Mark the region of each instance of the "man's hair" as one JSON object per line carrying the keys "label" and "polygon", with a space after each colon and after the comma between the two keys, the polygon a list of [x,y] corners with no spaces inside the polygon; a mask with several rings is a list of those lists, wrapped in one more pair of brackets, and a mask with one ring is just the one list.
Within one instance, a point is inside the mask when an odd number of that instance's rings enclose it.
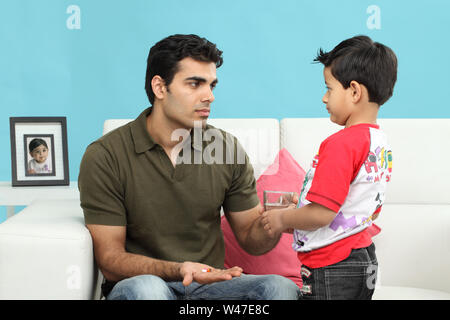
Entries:
{"label": "man's hair", "polygon": [[145,84],[145,88],[149,101],[153,105],[155,96],[151,86],[151,81],[155,75],[159,75],[164,81],[166,86],[169,86],[178,70],[178,62],[186,57],[190,57],[198,61],[215,63],[217,69],[223,64],[222,52],[214,44],[205,39],[193,34],[188,35],[176,34],[163,39],[157,43],[150,49],[147,61],[147,67]]}
{"label": "man's hair", "polygon": [[330,52],[324,52],[321,48],[314,61],[322,63],[326,67],[330,66],[332,75],[341,83],[344,88],[348,88],[352,80],[364,85],[368,89],[369,97],[369,102],[374,102],[381,106],[392,96],[394,87],[397,77],[397,58],[394,52],[388,47],[380,43],[372,41],[369,37],[363,35],[359,35],[343,41],[339,44]]}
{"label": "man's hair", "polygon": [[47,144],[45,140],[38,138],[36,138],[32,140],[31,141],[29,144],[29,151],[31,154],[33,150],[41,145],[44,145],[48,150],[48,148]]}

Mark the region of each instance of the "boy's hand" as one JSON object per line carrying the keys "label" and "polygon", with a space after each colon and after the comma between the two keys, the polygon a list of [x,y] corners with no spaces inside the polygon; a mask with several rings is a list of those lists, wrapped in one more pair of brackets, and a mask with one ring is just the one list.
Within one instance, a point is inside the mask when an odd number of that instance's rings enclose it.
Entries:
{"label": "boy's hand", "polygon": [[195,281],[201,284],[206,284],[228,280],[230,280],[234,277],[239,277],[242,273],[243,269],[236,266],[232,268],[228,269],[217,269],[207,265],[198,263],[190,262],[185,262],[181,265],[180,272],[181,276],[183,279],[183,285],[186,286],[190,285],[194,281]]}
{"label": "boy's hand", "polygon": [[282,220],[282,215],[284,210],[287,210],[285,209],[272,209],[274,210],[269,210],[264,212],[262,215],[262,222],[266,231],[271,238],[277,237],[285,228],[283,225]]}
{"label": "boy's hand", "polygon": [[288,204],[288,208],[292,209],[297,207],[299,200],[299,196],[296,192],[292,192],[292,195],[288,194],[282,196],[281,203],[284,204]]}
{"label": "boy's hand", "polygon": [[[283,209],[276,210],[277,209],[266,211],[262,208],[260,213],[263,217],[262,221],[265,229],[269,235],[269,236],[274,237],[281,232],[293,234],[294,230],[293,228],[282,229],[282,231],[277,231],[281,223],[281,215],[282,213],[277,213],[278,211],[282,211],[286,209],[296,209],[299,201],[299,195],[294,191],[292,196],[288,195],[282,202],[286,201],[290,203],[288,207]],[[275,211],[273,217],[268,217]],[[278,214],[279,214],[279,217],[274,217]],[[271,226],[272,222],[275,225]]]}
{"label": "boy's hand", "polygon": [[293,205],[295,209],[296,208],[298,204],[299,200],[299,195],[295,192],[293,192],[292,203],[289,207],[291,208]]}

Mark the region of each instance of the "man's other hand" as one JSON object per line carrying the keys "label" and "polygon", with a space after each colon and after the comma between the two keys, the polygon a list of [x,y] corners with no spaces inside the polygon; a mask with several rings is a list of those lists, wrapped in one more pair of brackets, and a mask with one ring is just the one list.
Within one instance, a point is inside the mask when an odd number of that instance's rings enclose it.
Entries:
{"label": "man's other hand", "polygon": [[183,280],[183,285],[186,286],[190,285],[194,281],[195,281],[201,284],[207,284],[222,281],[230,280],[234,277],[239,277],[242,273],[243,269],[236,266],[232,268],[228,269],[217,269],[207,265],[198,263],[190,262],[185,262],[181,264],[180,273]]}

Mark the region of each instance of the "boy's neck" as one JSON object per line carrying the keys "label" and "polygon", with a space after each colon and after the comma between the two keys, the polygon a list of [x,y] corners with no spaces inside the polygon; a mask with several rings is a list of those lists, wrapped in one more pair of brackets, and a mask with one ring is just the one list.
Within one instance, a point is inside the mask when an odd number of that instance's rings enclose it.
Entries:
{"label": "boy's neck", "polygon": [[356,125],[364,123],[373,124],[377,124],[377,120],[379,108],[378,104],[371,102],[362,102],[355,106],[355,112],[346,120],[345,128]]}

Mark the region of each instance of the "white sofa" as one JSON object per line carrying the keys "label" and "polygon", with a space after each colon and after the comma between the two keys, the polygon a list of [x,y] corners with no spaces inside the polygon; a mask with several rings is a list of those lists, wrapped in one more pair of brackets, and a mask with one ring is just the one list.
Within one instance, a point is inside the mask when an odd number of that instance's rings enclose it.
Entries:
{"label": "white sofa", "polygon": [[[380,119],[379,124],[388,134],[393,150],[393,173],[388,192],[387,199],[379,218],[375,221],[383,230],[374,238],[379,264],[379,270],[374,299],[450,299],[450,198],[448,192],[450,188],[450,166],[446,163],[450,152],[450,119]],[[36,201],[23,210],[0,225],[0,299],[98,299],[101,276],[94,262],[91,237],[84,224],[83,216],[78,197],[72,199]],[[224,129],[238,137],[254,166],[256,178],[270,165],[281,148],[286,148],[306,171],[310,162],[323,139],[340,129],[325,118],[308,119],[304,118],[290,118],[279,121],[275,119],[210,119],[209,123]],[[105,121],[104,133],[126,123],[129,119]]]}

